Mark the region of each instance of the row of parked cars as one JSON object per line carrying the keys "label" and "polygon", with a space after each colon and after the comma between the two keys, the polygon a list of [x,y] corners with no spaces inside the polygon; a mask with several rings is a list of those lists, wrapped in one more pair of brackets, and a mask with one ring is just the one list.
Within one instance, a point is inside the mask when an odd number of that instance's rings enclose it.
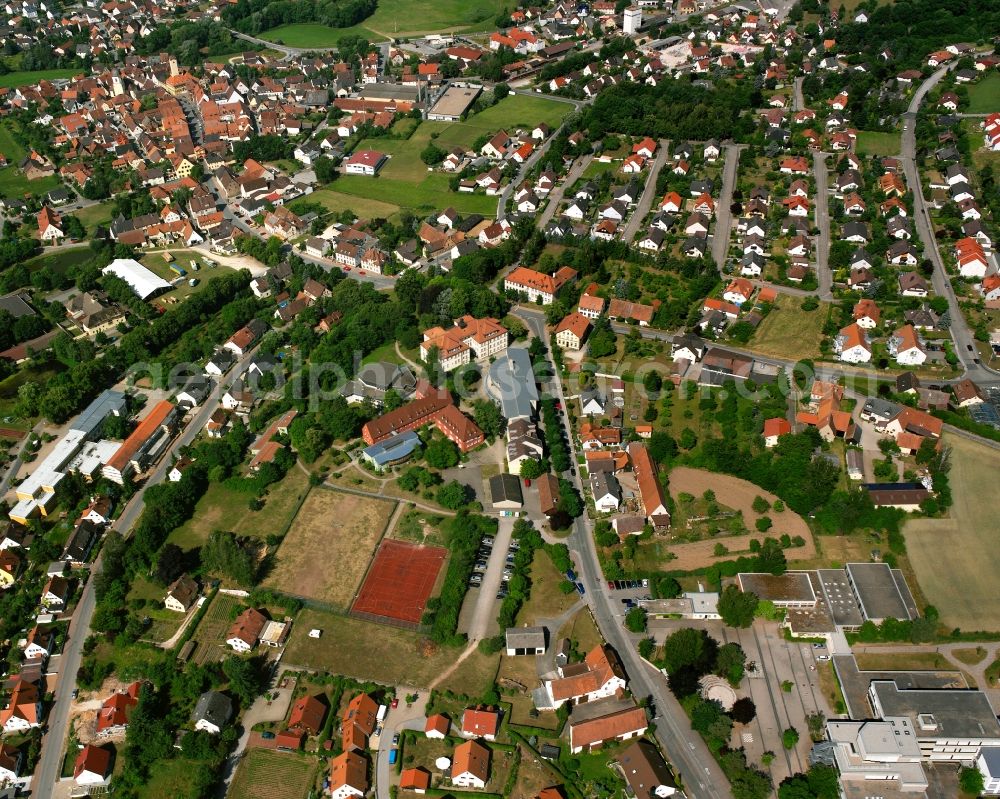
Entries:
{"label": "row of parked cars", "polygon": [[[493,553],[495,539],[491,536],[484,536],[481,540],[472,574],[469,579],[469,587],[482,587],[482,582],[488,567],[489,558]],[[515,556],[521,545],[514,539],[508,548],[503,569],[502,582],[496,598],[503,599],[508,595],[508,584],[513,574]]]}

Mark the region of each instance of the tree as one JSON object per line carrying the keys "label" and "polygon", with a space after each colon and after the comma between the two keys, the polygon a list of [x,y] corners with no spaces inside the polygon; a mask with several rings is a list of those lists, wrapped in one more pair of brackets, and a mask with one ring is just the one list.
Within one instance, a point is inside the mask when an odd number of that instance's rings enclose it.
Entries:
{"label": "tree", "polygon": [[643,384],[646,390],[650,394],[656,394],[661,390],[663,382],[661,375],[658,371],[653,370],[647,373],[646,374],[643,379]]}
{"label": "tree", "polygon": [[728,585],[721,593],[718,604],[718,611],[724,623],[731,627],[742,628],[751,627],[758,602],[758,596],[751,592],[742,592],[734,585]]}
{"label": "tree", "polygon": [[529,479],[536,479],[546,472],[543,463],[539,460],[528,458],[522,462],[519,473],[522,478]]}
{"label": "tree", "polygon": [[735,701],[729,715],[736,723],[745,724],[752,722],[756,715],[756,710],[754,702],[748,697],[741,697]]}
{"label": "tree", "polygon": [[463,484],[453,480],[448,483],[441,486],[436,493],[436,499],[439,504],[449,509],[456,510],[464,505],[468,502],[468,488]]}
{"label": "tree", "polygon": [[652,459],[659,464],[669,464],[677,454],[677,443],[668,433],[661,431],[655,431],[652,435],[647,444],[647,449]]}
{"label": "tree", "polygon": [[738,643],[730,642],[720,647],[717,654],[714,672],[718,675],[726,678],[733,686],[737,686],[743,678],[745,667],[746,657],[744,652]]}
{"label": "tree", "polygon": [[259,659],[255,658],[244,659],[236,655],[233,655],[223,662],[223,672],[229,682],[229,689],[240,701],[244,707],[249,707],[264,687],[261,670],[259,666]]}
{"label": "tree", "polygon": [[187,569],[187,557],[185,551],[175,544],[168,543],[161,549],[157,559],[156,578],[161,584],[168,585],[178,578]]}
{"label": "tree", "polygon": [[821,711],[816,711],[818,712],[807,715],[806,719],[810,737],[815,741],[819,741],[823,739],[826,721],[825,714]]}
{"label": "tree", "polygon": [[792,727],[789,727],[782,732],[782,742],[784,747],[790,750],[794,748],[799,740],[799,732]]}
{"label": "tree", "polygon": [[685,427],[682,431],[678,442],[681,448],[687,450],[693,449],[697,443],[697,437],[695,433],[692,429]]}
{"label": "tree", "polygon": [[669,675],[688,665],[700,672],[698,676],[708,672],[710,665],[715,661],[716,643],[705,631],[692,628],[681,628],[669,636],[664,642],[663,655],[665,667]]}
{"label": "tree", "polygon": [[771,507],[769,502],[764,497],[757,495],[753,501],[752,508],[756,513],[761,514],[766,513]]}
{"label": "tree", "polygon": [[439,469],[444,469],[453,467],[458,464],[460,458],[458,448],[451,440],[441,437],[436,437],[426,446],[425,457],[428,464],[433,467]]}
{"label": "tree", "polygon": [[435,166],[441,163],[447,155],[446,151],[439,147],[432,141],[420,152],[420,159],[428,166]]}
{"label": "tree", "polygon": [[316,160],[314,167],[314,171],[317,181],[321,183],[329,183],[337,179],[339,174],[338,169],[338,161],[326,156],[322,156]]}
{"label": "tree", "polygon": [[773,526],[773,522],[770,518],[766,516],[762,516],[757,519],[755,523],[756,529],[761,532],[766,532]]}
{"label": "tree", "polygon": [[488,400],[478,400],[473,403],[473,419],[487,438],[495,438],[504,432],[505,426],[505,421],[499,408],[496,404]]}
{"label": "tree", "polygon": [[645,610],[639,607],[633,607],[626,612],[625,621],[625,626],[630,632],[637,633],[645,632],[647,625],[647,618]]}
{"label": "tree", "polygon": [[959,775],[959,783],[962,791],[973,796],[979,796],[983,791],[985,786],[983,777],[978,768],[970,767],[961,768]]}

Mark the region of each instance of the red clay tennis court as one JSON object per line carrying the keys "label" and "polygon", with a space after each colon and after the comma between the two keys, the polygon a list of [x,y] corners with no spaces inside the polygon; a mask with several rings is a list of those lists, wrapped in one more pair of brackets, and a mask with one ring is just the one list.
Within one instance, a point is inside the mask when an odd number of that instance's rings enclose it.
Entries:
{"label": "red clay tennis court", "polygon": [[378,617],[414,625],[419,624],[447,553],[446,548],[421,546],[396,540],[385,540],[381,544],[352,608],[352,613]]}

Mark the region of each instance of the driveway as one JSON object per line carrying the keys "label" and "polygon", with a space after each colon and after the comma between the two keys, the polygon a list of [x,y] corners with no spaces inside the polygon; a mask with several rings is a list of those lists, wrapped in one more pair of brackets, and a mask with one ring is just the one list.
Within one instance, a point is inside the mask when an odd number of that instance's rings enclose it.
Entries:
{"label": "driveway", "polygon": [[408,706],[403,704],[402,700],[410,690],[404,686],[398,686],[396,696],[400,698],[400,706],[395,709],[389,709],[383,725],[382,739],[386,741],[386,745],[381,747],[376,754],[376,799],[390,799],[389,787],[393,784],[396,775],[393,767],[388,764],[390,750],[394,748],[391,744],[394,735],[404,730],[424,731],[426,723],[426,707],[430,692],[420,692],[416,702]]}
{"label": "driveway", "polygon": [[[228,759],[224,771],[224,779],[219,790],[220,797],[228,790],[238,765],[247,747],[253,726],[259,723],[280,721],[284,719],[290,707],[296,681],[294,673],[283,671],[273,679],[270,687],[265,695],[257,697],[252,706],[245,712],[241,721],[242,732],[235,749]],[[287,684],[281,688],[282,680],[287,680]],[[274,699],[267,699],[269,694]]]}
{"label": "driveway", "polygon": [[566,190],[579,180],[593,160],[593,154],[587,154],[577,159],[572,166],[564,179],[550,192],[547,204],[536,222],[536,228],[543,231],[554,215],[555,211],[562,201]]}
{"label": "driveway", "polygon": [[813,156],[813,166],[816,183],[816,192],[815,207],[816,225],[819,230],[818,240],[816,244],[816,268],[819,287],[819,298],[825,300],[832,300],[832,276],[828,264],[828,258],[830,242],[830,232],[828,175],[826,163],[827,154],[816,152]]}

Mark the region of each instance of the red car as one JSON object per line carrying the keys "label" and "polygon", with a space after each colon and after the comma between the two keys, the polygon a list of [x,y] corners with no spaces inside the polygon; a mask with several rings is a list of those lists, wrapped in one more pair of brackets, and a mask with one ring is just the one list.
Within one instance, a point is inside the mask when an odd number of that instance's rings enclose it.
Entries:
{"label": "red car", "polygon": [[397,708],[399,703],[399,699],[398,698],[394,698],[391,703],[391,708],[395,709]]}
{"label": "red car", "polygon": [[525,487],[530,487],[531,485],[531,479],[525,477],[524,482]]}

